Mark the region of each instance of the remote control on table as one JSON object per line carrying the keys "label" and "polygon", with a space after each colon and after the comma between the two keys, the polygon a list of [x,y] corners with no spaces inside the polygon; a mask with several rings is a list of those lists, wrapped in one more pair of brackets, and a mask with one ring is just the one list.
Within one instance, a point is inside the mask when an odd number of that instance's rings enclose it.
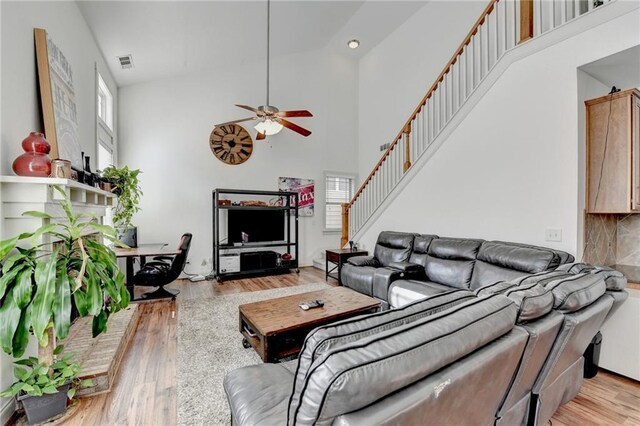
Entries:
{"label": "remote control on table", "polygon": [[322,307],[324,306],[324,302],[321,300],[316,300],[308,302],[304,302],[299,305],[300,308],[306,311],[307,310]]}

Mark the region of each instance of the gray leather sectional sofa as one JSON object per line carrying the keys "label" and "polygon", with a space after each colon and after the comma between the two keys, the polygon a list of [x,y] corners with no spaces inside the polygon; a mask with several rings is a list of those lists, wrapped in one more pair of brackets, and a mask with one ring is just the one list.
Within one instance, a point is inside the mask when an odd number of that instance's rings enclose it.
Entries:
{"label": "gray leather sectional sofa", "polygon": [[373,258],[357,258],[343,269],[343,282],[354,289],[381,299],[393,309],[350,319],[317,328],[308,335],[298,360],[280,364],[265,364],[241,368],[228,374],[224,383],[232,414],[232,423],[239,425],[389,425],[394,424],[419,425],[541,425],[547,422],[558,407],[572,399],[578,392],[583,380],[583,353],[615,304],[624,300],[626,280],[617,271],[573,263],[570,255],[555,250],[512,243],[443,238],[395,233],[382,233]]}

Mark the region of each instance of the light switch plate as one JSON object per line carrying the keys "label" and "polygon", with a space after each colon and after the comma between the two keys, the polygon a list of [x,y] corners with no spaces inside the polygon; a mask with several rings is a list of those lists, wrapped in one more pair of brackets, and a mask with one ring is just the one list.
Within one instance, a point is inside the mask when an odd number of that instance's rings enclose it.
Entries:
{"label": "light switch plate", "polygon": [[547,228],[545,234],[545,241],[552,242],[561,242],[562,240],[562,229],[558,228]]}

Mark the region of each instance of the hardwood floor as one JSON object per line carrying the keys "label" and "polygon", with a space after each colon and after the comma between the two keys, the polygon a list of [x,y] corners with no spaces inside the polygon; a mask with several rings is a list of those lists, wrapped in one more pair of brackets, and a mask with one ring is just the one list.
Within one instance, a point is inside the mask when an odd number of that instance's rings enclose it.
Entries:
{"label": "hardwood floor", "polygon": [[[177,316],[181,300],[214,297],[220,295],[324,282],[324,273],[314,268],[302,268],[300,275],[294,274],[230,281],[220,285],[211,281],[193,283],[184,280],[178,281],[170,286],[181,290],[177,302],[161,301],[141,303],[142,315],[137,331],[123,360],[113,388],[110,393],[79,401],[80,405],[73,415],[65,421],[64,425],[175,425],[177,421],[176,384]],[[552,420],[554,426],[585,425],[640,425],[640,383],[602,371],[594,379],[586,380],[579,395],[572,401],[559,409]]]}

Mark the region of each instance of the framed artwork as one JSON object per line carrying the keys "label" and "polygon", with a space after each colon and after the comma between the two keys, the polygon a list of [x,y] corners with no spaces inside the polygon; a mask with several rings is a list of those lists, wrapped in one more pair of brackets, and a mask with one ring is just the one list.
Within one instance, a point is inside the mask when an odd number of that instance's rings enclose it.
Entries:
{"label": "framed artwork", "polygon": [[77,109],[73,84],[73,74],[71,66],[67,59],[57,45],[53,42],[44,29],[34,28],[34,34],[41,104],[44,124],[45,136],[51,146],[51,158],[69,160],[75,168],[83,169],[78,131]]}
{"label": "framed artwork", "polygon": [[312,179],[308,179],[285,177],[278,177],[278,189],[281,191],[297,192],[299,195],[299,216],[309,217],[314,215],[314,182]]}

